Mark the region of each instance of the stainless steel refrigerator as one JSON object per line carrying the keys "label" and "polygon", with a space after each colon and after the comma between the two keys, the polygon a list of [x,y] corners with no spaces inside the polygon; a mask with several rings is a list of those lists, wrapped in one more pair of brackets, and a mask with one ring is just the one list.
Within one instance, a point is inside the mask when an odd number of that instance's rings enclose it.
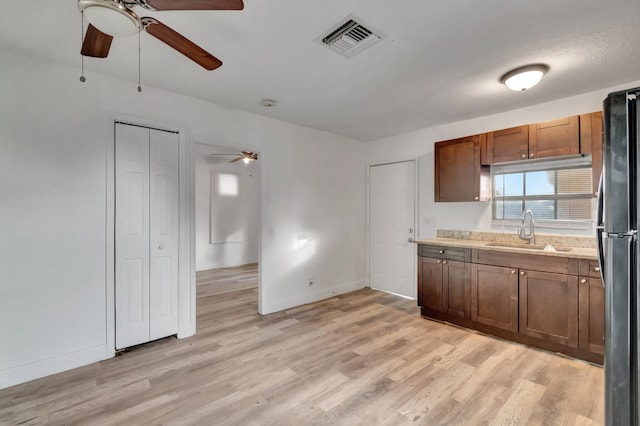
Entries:
{"label": "stainless steel refrigerator", "polygon": [[638,284],[640,265],[637,230],[639,226],[638,204],[640,197],[639,173],[640,161],[638,145],[640,137],[638,98],[640,98],[640,87],[610,94],[604,101],[603,173],[599,192],[597,214],[597,240],[605,293],[605,316],[606,320],[605,337],[605,425],[640,425],[638,394],[640,385],[640,351],[638,345],[640,334],[640,291]]}

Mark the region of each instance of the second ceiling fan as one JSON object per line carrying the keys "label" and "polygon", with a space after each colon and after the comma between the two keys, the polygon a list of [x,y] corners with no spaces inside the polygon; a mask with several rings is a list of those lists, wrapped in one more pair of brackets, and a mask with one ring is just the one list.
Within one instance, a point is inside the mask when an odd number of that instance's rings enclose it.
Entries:
{"label": "second ceiling fan", "polygon": [[208,70],[213,70],[223,65],[220,60],[171,28],[152,17],[141,17],[134,12],[132,8],[138,6],[152,11],[183,10],[242,10],[244,5],[242,0],[78,0],[78,8],[90,22],[82,46],[81,55],[102,58],[107,57],[114,36],[135,34],[143,29],[150,34]]}
{"label": "second ceiling fan", "polygon": [[241,154],[235,154],[219,153],[209,154],[209,156],[232,156],[237,157],[229,161],[229,163],[234,163],[241,160],[246,164],[248,164],[258,159],[258,154],[250,151],[241,151]]}

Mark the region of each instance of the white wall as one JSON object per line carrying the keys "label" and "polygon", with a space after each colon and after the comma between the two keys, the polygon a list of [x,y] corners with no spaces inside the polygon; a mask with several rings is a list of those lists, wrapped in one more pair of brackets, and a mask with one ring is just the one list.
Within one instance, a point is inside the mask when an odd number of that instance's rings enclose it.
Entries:
{"label": "white wall", "polygon": [[[196,267],[197,271],[248,264],[258,262],[259,234],[259,213],[258,200],[259,194],[260,160],[247,166],[241,161],[233,163],[227,162],[234,157],[216,157],[221,160],[211,165],[210,158],[205,154],[198,154],[195,158]],[[211,188],[212,174],[229,173],[238,177],[238,196],[218,196],[214,193],[212,198]],[[213,229],[214,241],[210,239],[210,224]]]}
{"label": "white wall", "polygon": [[[545,121],[568,116],[602,110],[602,101],[609,92],[640,86],[640,81],[625,84],[516,110],[438,126],[375,141],[368,145],[367,160],[370,164],[419,158],[419,204],[418,239],[434,237],[437,229],[502,232],[513,232],[513,228],[492,225],[490,202],[447,203],[434,203],[434,142],[537,122]],[[584,230],[548,228],[538,230],[543,233],[560,233],[576,235],[593,235],[593,230],[589,229]],[[514,96],[527,95],[514,92]]]}
{"label": "white wall", "polygon": [[[267,313],[365,286],[365,181],[364,144],[352,140],[216,105],[146,86],[140,95],[133,84],[87,71],[87,83],[78,82],[79,69],[55,64],[0,48],[0,233],[0,388],[105,358],[113,349],[107,337],[106,300],[110,290],[105,262],[107,249],[107,152],[112,140],[114,115],[167,124],[167,127],[185,129],[183,135],[191,141],[214,141],[221,145],[261,151],[261,197],[260,204],[262,226],[260,312]],[[314,275],[316,284],[309,288],[306,277]]]}

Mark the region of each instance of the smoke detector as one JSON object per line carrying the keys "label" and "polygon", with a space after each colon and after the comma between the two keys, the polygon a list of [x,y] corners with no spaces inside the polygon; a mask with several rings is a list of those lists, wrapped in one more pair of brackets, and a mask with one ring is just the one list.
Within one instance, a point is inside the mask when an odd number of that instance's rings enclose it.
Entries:
{"label": "smoke detector", "polygon": [[351,14],[333,26],[318,37],[314,41],[347,58],[351,58],[362,51],[385,38],[386,35],[360,19]]}

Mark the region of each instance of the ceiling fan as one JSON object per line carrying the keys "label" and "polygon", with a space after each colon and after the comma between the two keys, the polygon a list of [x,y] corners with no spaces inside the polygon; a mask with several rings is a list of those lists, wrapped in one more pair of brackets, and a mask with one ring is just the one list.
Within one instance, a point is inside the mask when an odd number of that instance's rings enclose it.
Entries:
{"label": "ceiling fan", "polygon": [[137,33],[143,29],[150,34],[208,70],[213,70],[223,65],[220,60],[174,30],[152,17],[141,17],[132,10],[135,5],[152,11],[183,10],[242,10],[244,5],[242,0],[78,0],[78,8],[90,22],[82,45],[81,54],[85,56],[104,58],[108,55],[113,36],[129,35]]}
{"label": "ceiling fan", "polygon": [[257,160],[259,158],[258,157],[257,153],[252,152],[248,151],[242,151],[241,154],[209,154],[209,156],[232,156],[237,157],[229,161],[229,163],[234,163],[241,160],[246,164]]}

